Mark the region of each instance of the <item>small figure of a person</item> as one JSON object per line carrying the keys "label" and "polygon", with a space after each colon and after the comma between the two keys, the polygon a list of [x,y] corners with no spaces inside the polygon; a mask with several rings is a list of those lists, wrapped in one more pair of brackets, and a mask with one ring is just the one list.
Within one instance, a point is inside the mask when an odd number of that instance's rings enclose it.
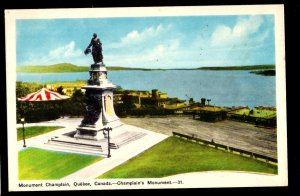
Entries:
{"label": "small figure of a person", "polygon": [[102,44],[99,38],[98,38],[96,33],[94,33],[90,43],[84,52],[85,54],[86,55],[90,53],[91,52],[90,48],[92,45],[92,53],[93,59],[95,64],[103,61],[102,48]]}

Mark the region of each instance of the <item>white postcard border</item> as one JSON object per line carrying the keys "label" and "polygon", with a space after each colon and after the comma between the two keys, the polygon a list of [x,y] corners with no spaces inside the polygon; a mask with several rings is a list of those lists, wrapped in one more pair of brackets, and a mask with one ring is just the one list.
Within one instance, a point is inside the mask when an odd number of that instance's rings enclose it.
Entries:
{"label": "white postcard border", "polygon": [[[7,113],[8,143],[8,157],[9,191],[25,191],[48,190],[71,190],[116,189],[140,189],[163,188],[191,188],[214,187],[249,187],[272,186],[287,186],[288,182],[287,177],[287,135],[286,112],[285,68],[285,53],[284,30],[284,18],[283,5],[245,5],[241,6],[196,6],[174,7],[123,8],[99,8],[77,9],[51,9],[5,10],[6,60],[7,90]],[[275,17],[275,42],[276,64],[276,93],[277,115],[277,128],[278,132],[277,136],[278,154],[278,175],[265,175],[246,172],[203,172],[194,178],[184,179],[184,177],[145,179],[119,179],[97,180],[59,180],[19,181],[18,178],[17,139],[15,129],[16,131],[16,102],[15,86],[16,78],[16,20],[21,19],[43,19],[66,18],[88,18],[111,17],[138,17],[161,16],[192,16],[215,15],[252,15],[255,14],[273,14]],[[148,180],[158,182],[172,181],[170,182],[183,181],[182,183],[148,185]],[[44,187],[19,187],[20,183],[31,184],[37,184],[42,183]],[[46,186],[46,183],[69,183],[70,186]],[[92,186],[74,186],[74,182],[79,182],[90,183]],[[115,183],[117,184],[96,186],[94,182],[103,182]]]}

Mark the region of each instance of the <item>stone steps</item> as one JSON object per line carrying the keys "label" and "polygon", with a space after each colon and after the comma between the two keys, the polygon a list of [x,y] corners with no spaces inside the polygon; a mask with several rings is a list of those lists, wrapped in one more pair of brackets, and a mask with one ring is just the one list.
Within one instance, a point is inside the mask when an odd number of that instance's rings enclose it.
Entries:
{"label": "stone steps", "polygon": [[[63,135],[59,137],[50,138],[52,139],[45,143],[48,147],[52,148],[59,149],[62,151],[66,150],[67,151],[82,153],[87,154],[95,154],[99,155],[108,150],[107,141],[106,137],[98,141],[81,139],[78,139],[64,135]],[[113,149],[117,149],[132,142],[141,138],[148,134],[141,132],[126,131],[118,135],[114,135],[111,137],[110,144],[110,148]]]}
{"label": "stone steps", "polygon": [[129,138],[125,139],[124,140],[119,142],[118,145],[121,146],[125,145],[131,142],[141,138],[146,135],[148,134],[145,133],[139,133]]}
{"label": "stone steps", "polygon": [[70,144],[71,145],[75,145],[79,147],[86,148],[93,148],[97,149],[96,148],[100,150],[102,149],[101,145],[97,145],[91,144],[81,143],[68,141],[56,139],[52,139],[51,142],[52,143],[61,143],[66,145]]}
{"label": "stone steps", "polygon": [[54,142],[49,143],[45,143],[46,147],[47,147],[53,150],[61,151],[66,152],[70,152],[84,154],[90,154],[99,156],[104,154],[102,148],[101,149],[93,147],[94,148],[84,147],[79,145],[67,143],[59,142],[52,141]]}

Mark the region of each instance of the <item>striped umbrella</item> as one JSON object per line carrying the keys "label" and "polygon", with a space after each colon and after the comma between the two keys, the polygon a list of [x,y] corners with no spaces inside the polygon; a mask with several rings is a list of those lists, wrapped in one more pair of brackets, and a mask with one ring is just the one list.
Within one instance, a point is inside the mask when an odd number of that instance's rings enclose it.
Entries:
{"label": "striped umbrella", "polygon": [[62,100],[70,98],[69,96],[59,94],[59,93],[51,91],[45,88],[42,88],[42,89],[33,93],[31,93],[23,97],[19,98],[18,97],[18,101],[47,101]]}
{"label": "striped umbrella", "polygon": [[[23,97],[19,98],[18,97],[18,101],[27,102],[36,102],[49,101],[62,100],[70,98],[70,97],[63,95],[60,94],[56,92],[51,91],[45,88],[42,88],[42,89],[33,93],[31,93]],[[24,115],[23,117],[21,120],[21,121],[23,125],[23,139],[24,143],[23,147],[26,147],[25,142],[24,128],[25,120]],[[22,106],[21,109],[22,111]]]}

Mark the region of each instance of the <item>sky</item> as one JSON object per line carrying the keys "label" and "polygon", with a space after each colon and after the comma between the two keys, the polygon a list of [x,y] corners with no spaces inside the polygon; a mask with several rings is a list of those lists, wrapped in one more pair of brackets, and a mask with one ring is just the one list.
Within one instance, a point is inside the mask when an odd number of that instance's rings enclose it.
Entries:
{"label": "sky", "polygon": [[274,15],[234,15],[232,16],[183,16],[161,17],[101,18],[46,19],[18,19],[16,25],[16,42],[17,66],[32,65],[48,65],[60,63],[70,63],[81,66],[88,66],[93,63],[91,54],[86,56],[83,52],[90,43],[93,33],[97,33],[102,43],[105,66],[114,66],[148,68],[189,68],[204,67],[250,65],[267,64],[275,64]]}

